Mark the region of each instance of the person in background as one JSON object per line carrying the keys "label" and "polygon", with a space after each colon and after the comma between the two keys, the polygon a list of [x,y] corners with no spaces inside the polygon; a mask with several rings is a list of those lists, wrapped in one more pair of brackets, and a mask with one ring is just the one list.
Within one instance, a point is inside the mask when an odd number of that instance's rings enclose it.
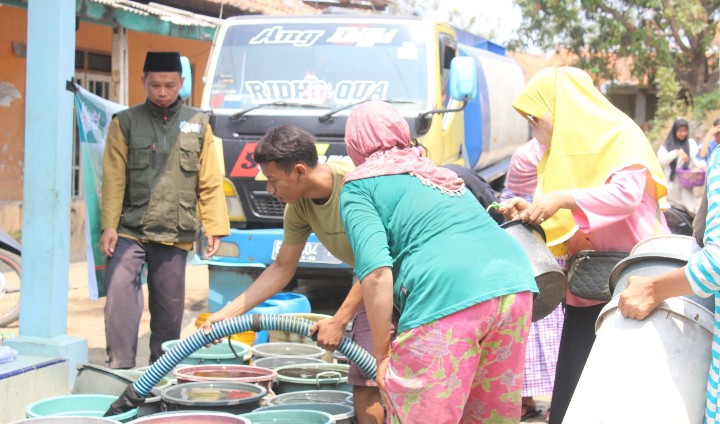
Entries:
{"label": "person in background", "polygon": [[[665,179],[656,156],[644,134],[635,122],[609,102],[595,87],[590,76],[580,69],[569,67],[543,69],[536,74],[512,103],[517,112],[528,119],[536,137],[548,150],[538,164],[538,184],[532,203],[518,197],[502,202],[507,206],[498,209],[508,218],[541,225],[546,234],[548,245],[557,250],[565,250],[569,257],[582,250],[629,252],[637,242],[652,235],[670,233],[657,201],[667,194]],[[580,298],[567,291],[564,321],[551,404],[550,423],[562,423],[572,396],[590,352],[595,337],[594,324],[605,303]]]}
{"label": "person in background", "polygon": [[712,124],[712,127],[708,131],[698,153],[697,158],[702,161],[707,161],[710,156],[715,149],[720,143],[720,119],[715,119]]}
{"label": "person in background", "polygon": [[686,266],[661,275],[648,277],[636,276],[629,276],[627,287],[621,292],[618,305],[622,315],[627,318],[643,320],[661,303],[670,297],[694,295],[704,297],[715,296],[715,305],[714,316],[715,322],[712,349],[712,359],[707,379],[705,424],[715,424],[719,422],[717,412],[720,408],[717,388],[720,377],[720,363],[717,359],[720,355],[720,304],[717,299],[720,292],[720,220],[720,156],[716,153],[710,156],[705,194],[693,223],[694,235],[702,249],[691,256]]}
{"label": "person in background", "polygon": [[[211,323],[241,315],[273,296],[288,285],[295,273],[308,237],[313,232],[333,256],[352,266],[354,259],[339,213],[339,202],[343,179],[355,167],[347,161],[335,161],[319,164],[315,139],[311,134],[296,126],[282,125],[269,130],[258,143],[253,156],[267,179],[267,191],[285,204],[283,240],[276,259],[253,283],[247,290],[219,311],[210,316],[203,325],[203,330],[209,334]],[[353,340],[366,350],[372,351],[372,341],[367,316],[363,307],[360,286],[353,280],[353,285],[345,300],[332,318],[319,321],[311,329],[312,334],[319,330],[317,340],[319,346],[331,350],[337,349],[349,321],[353,319]],[[352,362],[347,380],[353,387],[353,396],[358,424],[381,423],[384,417],[384,411],[376,384]]]}
{"label": "person in background", "polygon": [[[530,331],[528,336],[525,365],[525,376],[523,388],[521,419],[532,418],[539,413],[533,396],[552,394],[564,318],[563,305],[559,305],[552,313],[540,320],[531,323]],[[547,148],[534,137],[525,144],[516,149],[512,156],[506,177],[506,185],[500,196],[500,202],[516,197],[521,197],[531,203],[537,184],[537,166]],[[567,270],[567,258],[557,258],[563,270]],[[549,409],[546,413],[546,418],[549,417]]]}
{"label": "person in background", "polygon": [[705,169],[706,165],[705,161],[698,159],[699,148],[695,140],[689,137],[689,123],[684,119],[677,119],[673,124],[672,128],[668,134],[664,143],[658,150],[657,154],[658,158],[668,182],[668,200],[675,202],[681,205],[689,212],[693,214],[697,211],[697,204],[696,197],[692,188],[687,188],[681,185],[677,174],[677,170],[682,169]]}
{"label": "person in background", "polygon": [[101,218],[103,231],[100,241],[101,252],[108,256],[105,278],[106,295],[105,316],[106,346],[110,368],[131,368],[135,366],[139,326],[144,304],[139,271],[147,263],[150,319],[150,364],[163,354],[161,346],[165,341],[179,339],[184,308],[186,258],[196,235],[198,211],[208,243],[204,256],[213,256],[220,247],[220,238],[229,234],[229,222],[222,185],[222,179],[212,133],[206,114],[196,109],[183,105],[178,94],[182,84],[180,55],[176,52],[147,52],[141,80],[147,94],[146,102],[117,113],[110,123],[103,160],[102,209]]}
{"label": "person in background", "polygon": [[[383,395],[390,423],[432,423],[444,424],[498,422],[514,423],[519,421],[525,345],[532,309],[532,293],[537,291],[529,259],[520,245],[498,226],[472,195],[468,194],[462,181],[454,172],[436,166],[424,156],[411,139],[408,123],[393,106],[381,101],[370,101],[357,106],[348,117],[345,139],[348,152],[357,168],[346,176],[340,202],[341,216],[355,256],[355,271],[360,281],[371,330],[377,367],[377,381]],[[397,338],[391,342],[391,316],[394,307],[400,312]]]}

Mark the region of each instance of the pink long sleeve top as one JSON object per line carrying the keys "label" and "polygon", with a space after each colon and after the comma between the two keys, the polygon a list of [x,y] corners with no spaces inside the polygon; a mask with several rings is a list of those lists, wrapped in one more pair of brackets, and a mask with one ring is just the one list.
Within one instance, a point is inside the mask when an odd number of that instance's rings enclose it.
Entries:
{"label": "pink long sleeve top", "polygon": [[[654,182],[649,184],[645,168],[625,168],[614,173],[603,186],[596,188],[572,190],[578,209],[572,212],[579,229],[569,240],[568,252],[570,256],[582,250],[630,252],[636,243],[648,237],[663,234],[671,234],[663,214],[659,210],[656,198]],[[578,297],[567,291],[567,305],[579,307],[591,306],[603,303]]]}

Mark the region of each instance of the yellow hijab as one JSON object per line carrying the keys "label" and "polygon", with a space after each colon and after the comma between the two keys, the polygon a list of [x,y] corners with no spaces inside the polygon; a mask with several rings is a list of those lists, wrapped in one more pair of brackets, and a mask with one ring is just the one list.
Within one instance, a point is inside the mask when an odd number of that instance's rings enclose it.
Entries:
{"label": "yellow hijab", "polygon": [[[580,69],[569,67],[543,69],[530,80],[519,96],[513,101],[512,106],[524,116],[528,114],[543,118],[547,112],[553,125],[551,145],[538,165],[538,182],[535,197],[553,191],[601,187],[613,173],[630,166],[642,166],[655,183],[655,192],[658,199],[667,195],[667,188],[665,178],[654,151],[643,132],[633,120],[610,103],[595,87],[590,76]],[[559,244],[569,239],[579,229],[568,209],[561,209],[542,224],[549,245]]]}

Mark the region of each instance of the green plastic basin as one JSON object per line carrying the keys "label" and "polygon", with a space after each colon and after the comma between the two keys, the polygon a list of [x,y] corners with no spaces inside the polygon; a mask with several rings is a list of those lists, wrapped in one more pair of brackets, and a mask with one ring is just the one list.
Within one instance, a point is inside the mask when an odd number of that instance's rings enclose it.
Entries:
{"label": "green plastic basin", "polygon": [[334,418],[328,413],[318,411],[298,410],[281,410],[277,411],[269,411],[253,412],[240,415],[249,419],[254,424],[335,424]]}
{"label": "green plastic basin", "polygon": [[[26,417],[33,418],[53,416],[102,417],[111,405],[117,398],[117,396],[107,395],[83,394],[70,395],[48,398],[30,404],[26,409]],[[128,422],[134,419],[138,412],[137,407],[125,413],[107,417],[122,422]]]}
{"label": "green plastic basin", "polygon": [[[182,361],[181,364],[189,364],[193,365],[206,364],[248,364],[251,358],[251,347],[243,343],[234,340],[230,340],[235,351],[234,353],[226,339],[224,341],[218,344],[214,344],[209,347],[203,347],[193,353]],[[183,340],[171,340],[162,344],[162,351],[167,352]]]}

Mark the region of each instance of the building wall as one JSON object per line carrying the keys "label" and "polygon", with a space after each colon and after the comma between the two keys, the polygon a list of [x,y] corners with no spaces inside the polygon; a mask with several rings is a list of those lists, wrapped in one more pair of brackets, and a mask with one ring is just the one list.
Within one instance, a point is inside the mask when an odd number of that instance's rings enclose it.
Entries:
{"label": "building wall", "polygon": [[24,155],[25,87],[26,61],[24,57],[20,57],[13,51],[13,43],[26,44],[27,24],[26,11],[18,8],[6,6],[0,6],[0,202],[13,201],[19,201],[22,197],[22,191]]}
{"label": "building wall", "polygon": [[[16,238],[21,239],[23,182],[25,110],[26,58],[14,51],[12,43],[18,43],[21,49],[26,46],[27,34],[27,10],[19,8],[0,5],[0,228]],[[145,93],[141,84],[142,68],[147,51],[178,51],[189,58],[193,72],[193,89],[189,100],[191,105],[199,107],[203,86],[202,80],[211,47],[211,42],[199,41],[128,31],[129,79],[129,101],[131,105],[145,101]],[[112,51],[112,27],[81,21],[76,32],[76,49],[85,51],[110,55]],[[83,259],[85,251],[84,230],[84,202],[82,196],[73,199],[71,206],[71,256],[73,260]]]}

